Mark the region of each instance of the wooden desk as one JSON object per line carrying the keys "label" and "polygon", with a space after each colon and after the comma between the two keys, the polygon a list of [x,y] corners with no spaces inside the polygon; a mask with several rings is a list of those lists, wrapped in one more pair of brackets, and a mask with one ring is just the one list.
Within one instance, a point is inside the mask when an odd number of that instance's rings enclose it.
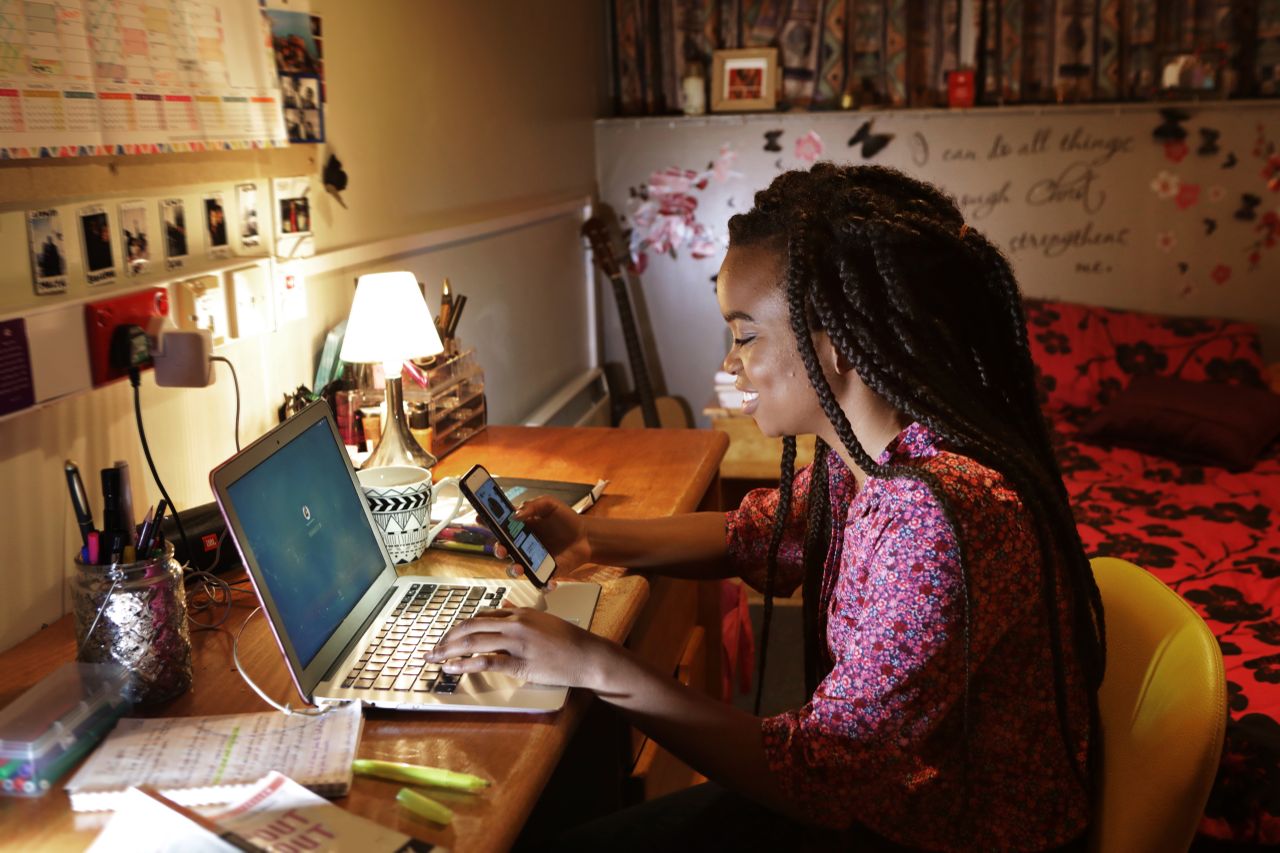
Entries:
{"label": "wooden desk", "polygon": [[[444,829],[413,818],[393,801],[400,784],[357,776],[350,795],[335,802],[377,822],[462,853],[507,849],[512,845],[593,697],[582,691],[571,691],[566,707],[551,715],[393,712],[368,709],[358,756],[441,766],[490,778],[495,785],[477,795],[432,794],[455,810],[453,825]],[[640,517],[693,511],[719,501],[717,470],[728,441],[718,432],[691,430],[633,430],[490,427],[439,464],[437,476],[461,473],[478,461],[496,474],[589,482],[604,477],[611,483],[591,514],[615,517]],[[234,713],[268,710],[232,668],[232,638],[257,602],[254,596],[241,595],[223,628],[193,633],[194,685],[184,696],[145,711],[149,717]],[[65,792],[58,788],[40,799],[0,798],[0,838],[19,849],[81,850],[91,842],[101,824],[88,815],[72,815]],[[589,577],[604,587],[590,630],[621,642],[641,617],[651,592],[692,600],[708,628],[718,626],[718,612],[710,611],[711,586],[663,579],[652,584],[643,576],[602,566]],[[69,615],[0,656],[0,706],[74,656],[73,626]],[[248,673],[274,697],[296,699],[286,669],[260,615],[243,633],[240,656]],[[450,576],[504,576],[493,559],[431,551],[402,573]],[[646,636],[638,638],[647,656],[674,670],[682,650],[661,637],[672,627],[645,613]],[[718,686],[719,641],[708,642],[709,682]]]}

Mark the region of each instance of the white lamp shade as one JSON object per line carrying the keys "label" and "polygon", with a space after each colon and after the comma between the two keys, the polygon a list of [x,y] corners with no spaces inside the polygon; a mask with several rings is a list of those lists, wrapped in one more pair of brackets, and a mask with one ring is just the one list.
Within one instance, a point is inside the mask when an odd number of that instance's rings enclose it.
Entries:
{"label": "white lamp shade", "polygon": [[340,356],[343,362],[398,364],[408,359],[430,357],[444,350],[429,310],[413,273],[403,271],[360,275],[348,320]]}

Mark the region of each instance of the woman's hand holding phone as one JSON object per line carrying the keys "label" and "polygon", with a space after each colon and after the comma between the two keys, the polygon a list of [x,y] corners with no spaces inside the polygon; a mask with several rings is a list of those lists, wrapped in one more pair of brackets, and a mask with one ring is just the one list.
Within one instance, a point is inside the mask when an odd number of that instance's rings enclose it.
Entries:
{"label": "woman's hand holding phone", "polygon": [[[572,574],[591,560],[591,550],[584,519],[567,505],[551,497],[543,496],[526,501],[516,509],[515,517],[526,524],[533,533],[545,546],[555,560],[558,574]],[[510,556],[502,544],[498,543],[495,548],[495,556],[505,559]],[[525,569],[518,563],[512,563],[510,571],[516,576],[522,575]]]}

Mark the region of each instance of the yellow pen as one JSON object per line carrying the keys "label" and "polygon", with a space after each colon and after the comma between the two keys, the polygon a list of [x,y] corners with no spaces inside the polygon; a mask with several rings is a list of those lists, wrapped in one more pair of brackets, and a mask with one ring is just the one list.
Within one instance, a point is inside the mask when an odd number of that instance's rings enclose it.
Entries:
{"label": "yellow pen", "polygon": [[357,759],[352,762],[353,771],[357,774],[375,776],[413,784],[426,785],[464,791],[475,791],[490,786],[490,781],[471,774],[456,772],[440,768],[379,760]]}
{"label": "yellow pen", "polygon": [[447,825],[452,821],[453,811],[437,801],[406,788],[402,788],[397,794],[396,799],[400,804],[414,814],[443,825]]}

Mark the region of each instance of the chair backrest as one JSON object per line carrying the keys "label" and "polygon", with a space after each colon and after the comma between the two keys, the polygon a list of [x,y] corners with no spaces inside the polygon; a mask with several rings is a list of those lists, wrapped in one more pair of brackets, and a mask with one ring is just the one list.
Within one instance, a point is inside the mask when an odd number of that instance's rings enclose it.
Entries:
{"label": "chair backrest", "polygon": [[1101,787],[1092,848],[1103,853],[1167,853],[1187,850],[1194,838],[1221,756],[1226,720],[1226,691],[1222,658],[1216,639],[1201,618],[1181,597],[1148,572],[1131,563],[1112,558],[1096,558],[1091,561],[1105,610],[1107,649],[1106,675],[1099,694],[1103,752]]}

